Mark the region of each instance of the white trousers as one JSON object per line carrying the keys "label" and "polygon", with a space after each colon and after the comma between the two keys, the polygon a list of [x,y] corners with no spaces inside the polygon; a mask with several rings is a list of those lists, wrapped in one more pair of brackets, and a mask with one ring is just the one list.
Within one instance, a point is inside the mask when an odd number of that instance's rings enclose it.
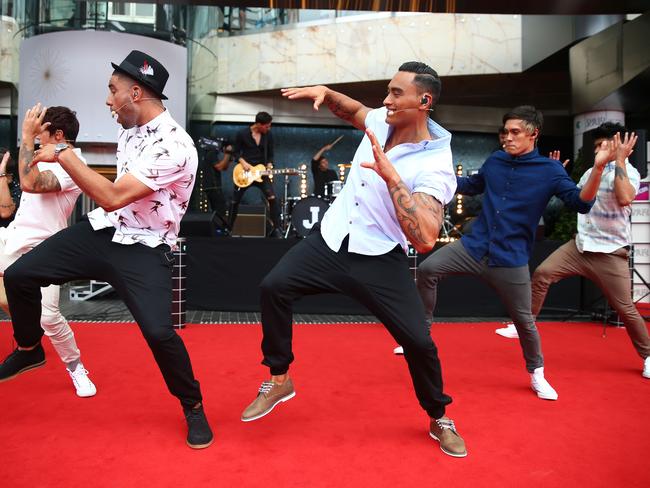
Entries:
{"label": "white trousers", "polygon": [[[41,289],[42,296],[41,325],[46,336],[48,336],[54,348],[63,362],[67,364],[80,358],[80,352],[77,346],[72,329],[67,321],[60,312],[59,303],[60,287],[57,285],[51,285]],[[6,234],[9,230],[1,227],[0,238],[0,276],[4,276],[4,271],[12,264],[21,257],[21,254],[7,254],[4,252],[6,240]]]}

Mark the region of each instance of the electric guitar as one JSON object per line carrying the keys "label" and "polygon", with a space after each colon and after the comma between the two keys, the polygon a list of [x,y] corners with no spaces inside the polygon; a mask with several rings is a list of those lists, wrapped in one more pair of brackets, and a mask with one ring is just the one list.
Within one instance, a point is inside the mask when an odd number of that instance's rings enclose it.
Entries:
{"label": "electric guitar", "polygon": [[240,188],[245,188],[249,186],[254,182],[262,182],[262,176],[279,175],[297,175],[306,174],[306,170],[297,168],[267,169],[264,164],[254,165],[250,171],[244,170],[242,165],[239,162],[233,169],[233,181],[236,186]]}

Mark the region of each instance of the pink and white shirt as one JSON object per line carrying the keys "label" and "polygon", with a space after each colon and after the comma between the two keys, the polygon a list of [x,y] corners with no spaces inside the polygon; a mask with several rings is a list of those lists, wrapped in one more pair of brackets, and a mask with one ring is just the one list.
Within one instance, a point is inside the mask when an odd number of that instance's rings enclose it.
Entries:
{"label": "pink and white shirt", "polygon": [[[4,254],[24,254],[54,234],[67,227],[68,221],[78,197],[81,193],[80,189],[59,163],[46,163],[42,162],[37,165],[40,172],[51,171],[55,175],[62,190],[56,192],[42,193],[33,193],[23,192],[15,218],[6,228],[0,228],[6,237],[4,250]],[[74,147],[73,151],[82,162],[86,163],[80,149]]]}
{"label": "pink and white shirt", "polygon": [[140,243],[153,248],[165,243],[174,250],[182,216],[186,211],[195,181],[198,162],[197,152],[191,137],[172,118],[167,109],[145,125],[128,129],[120,129],[116,156],[118,173],[116,181],[129,173],[155,192],[122,208],[109,213],[100,207],[87,214],[94,231],[112,226],[116,229],[112,242],[128,245]]}

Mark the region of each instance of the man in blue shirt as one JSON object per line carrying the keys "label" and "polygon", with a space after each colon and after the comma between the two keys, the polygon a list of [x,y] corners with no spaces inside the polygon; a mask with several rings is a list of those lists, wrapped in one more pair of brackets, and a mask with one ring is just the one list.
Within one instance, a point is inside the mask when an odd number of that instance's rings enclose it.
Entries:
{"label": "man in blue shirt", "polygon": [[484,193],[483,208],[472,229],[471,233],[437,251],[420,264],[417,275],[417,284],[430,323],[436,303],[437,287],[439,280],[450,274],[470,274],[480,277],[495,289],[505,305],[518,331],[527,369],[531,376],[531,386],[540,399],[556,400],[559,396],[544,377],[544,365],[540,339],[531,311],[531,285],[528,263],[537,225],[550,198],[554,195],[562,199],[567,206],[581,213],[589,212],[595,198],[604,166],[611,158],[611,147],[605,147],[597,153],[595,163],[589,179],[581,189],[570,179],[563,167],[558,161],[539,155],[536,145],[543,123],[543,115],[532,106],[518,106],[503,116],[505,134],[504,150],[495,151],[485,162],[477,174],[467,177],[457,177],[458,193],[465,195],[475,195]]}

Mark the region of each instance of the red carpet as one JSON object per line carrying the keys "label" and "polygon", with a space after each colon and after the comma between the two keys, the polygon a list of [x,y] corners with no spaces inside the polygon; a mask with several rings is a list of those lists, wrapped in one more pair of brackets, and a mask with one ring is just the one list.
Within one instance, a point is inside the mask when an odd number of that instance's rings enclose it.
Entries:
{"label": "red carpet", "polygon": [[[560,395],[559,402],[541,401],[531,392],[518,343],[494,335],[495,323],[433,325],[433,335],[441,352],[447,391],[455,400],[448,410],[468,444],[469,456],[459,460],[445,456],[427,435],[428,421],[415,400],[404,359],[392,355],[393,341],[380,325],[304,325],[295,327],[295,361],[292,372],[298,395],[261,420],[244,424],[238,419],[242,409],[251,401],[267,370],[259,365],[261,329],[254,325],[190,326],[182,332],[204,391],[206,410],[217,436],[211,448],[194,452],[184,445],[185,426],[180,407],[167,391],[138,329],[130,324],[73,324],[86,364],[99,391],[95,398],[77,399],[65,370],[46,340],[47,366],[0,385],[0,487],[184,487],[189,486],[258,487],[510,487],[650,487],[648,460],[650,449],[650,381],[640,377],[642,364],[623,329],[608,328],[606,339],[599,324],[569,323],[540,325],[547,363],[547,376]],[[10,327],[0,324],[0,353],[3,357],[11,350]]]}

